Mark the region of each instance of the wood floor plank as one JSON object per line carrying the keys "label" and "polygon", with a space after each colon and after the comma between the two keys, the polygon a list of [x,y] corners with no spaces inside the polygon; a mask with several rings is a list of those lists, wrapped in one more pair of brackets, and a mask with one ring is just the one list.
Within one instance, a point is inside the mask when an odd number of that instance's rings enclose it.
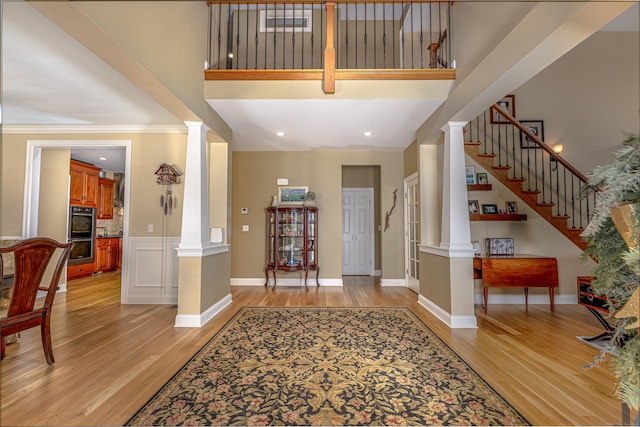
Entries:
{"label": "wood floor plank", "polygon": [[615,380],[607,363],[585,371],[583,366],[592,362],[598,351],[576,339],[576,335],[595,335],[601,332],[599,324],[583,306],[558,304],[554,313],[545,305],[492,305],[486,315],[478,305],[476,312],[479,328],[451,330],[418,303],[416,294],[403,287],[381,287],[377,279],[363,276],[345,277],[343,287],[240,286],[231,288],[233,303],[202,328],[174,328],[176,307],[169,305],[120,305],[120,272],[114,272],[68,282],[68,292],[57,296],[53,313],[52,337],[56,362],[53,366],[46,365],[38,329],[24,331],[18,343],[7,346],[7,358],[0,363],[0,425],[65,425],[74,426],[121,425],[142,405],[243,306],[407,306],[496,390],[535,425],[612,425],[621,423],[620,402],[615,396]]}

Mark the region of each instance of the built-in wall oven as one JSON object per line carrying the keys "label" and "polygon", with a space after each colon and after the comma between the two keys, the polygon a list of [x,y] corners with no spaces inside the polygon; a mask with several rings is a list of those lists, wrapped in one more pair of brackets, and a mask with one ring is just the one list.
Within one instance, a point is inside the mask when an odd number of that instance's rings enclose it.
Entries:
{"label": "built-in wall oven", "polygon": [[68,265],[75,265],[93,263],[95,251],[95,208],[71,206],[69,213],[69,242],[75,242],[69,258]]}

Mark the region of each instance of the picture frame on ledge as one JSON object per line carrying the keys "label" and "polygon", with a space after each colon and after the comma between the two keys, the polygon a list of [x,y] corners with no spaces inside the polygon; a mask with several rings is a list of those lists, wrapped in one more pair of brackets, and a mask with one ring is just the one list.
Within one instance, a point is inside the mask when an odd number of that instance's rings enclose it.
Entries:
{"label": "picture frame on ledge", "polygon": [[482,213],[486,215],[490,215],[497,214],[499,213],[498,208],[496,204],[482,204]]}
{"label": "picture frame on ledge", "polygon": [[[530,131],[530,132],[536,136],[542,141],[544,142],[544,135],[543,120],[524,120],[520,122]],[[522,131],[520,131],[521,143],[521,149],[536,149],[540,148],[537,142],[528,135]]]}
{"label": "picture frame on ledge", "polygon": [[468,200],[469,212],[471,214],[479,214],[480,212],[479,204],[478,200]]}
{"label": "picture frame on ledge", "polygon": [[[507,95],[499,101],[497,103],[500,107],[506,110],[511,116],[515,118],[515,95]],[[490,110],[490,120],[491,124],[506,124],[511,123],[500,113],[492,106]]]}
{"label": "picture frame on ledge", "polygon": [[479,172],[481,173],[477,173],[477,183],[483,185],[489,184],[488,183],[488,174],[485,172]]}
{"label": "picture frame on ledge", "polygon": [[297,205],[301,206],[304,205],[306,199],[306,195],[308,191],[308,186],[282,186],[278,188],[278,200],[280,205]]}
{"label": "picture frame on ledge", "polygon": [[485,238],[485,254],[493,256],[499,255],[504,256],[512,256],[515,254],[514,245],[514,238]]}
{"label": "picture frame on ledge", "polygon": [[517,202],[515,201],[506,201],[505,203],[506,213],[511,214],[516,214],[518,213],[518,209]]}
{"label": "picture frame on ledge", "polygon": [[466,179],[466,183],[467,185],[471,185],[476,184],[475,166],[466,166],[465,169]]}

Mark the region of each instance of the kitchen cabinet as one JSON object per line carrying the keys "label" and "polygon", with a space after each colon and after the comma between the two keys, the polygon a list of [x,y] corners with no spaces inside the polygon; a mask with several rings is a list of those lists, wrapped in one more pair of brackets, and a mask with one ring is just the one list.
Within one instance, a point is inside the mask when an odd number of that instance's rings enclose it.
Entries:
{"label": "kitchen cabinet", "polygon": [[121,254],[120,246],[121,238],[96,238],[96,260],[95,262],[96,266],[95,271],[111,271],[117,269],[120,264],[120,252]]}
{"label": "kitchen cabinet", "polygon": [[70,160],[70,205],[75,206],[82,206],[96,208],[98,200],[98,182],[100,169],[92,165],[74,160]]}
{"label": "kitchen cabinet", "polygon": [[113,219],[114,191],[114,181],[109,179],[103,178],[99,178],[98,185],[98,200],[97,219]]}
{"label": "kitchen cabinet", "polygon": [[87,264],[71,265],[67,266],[67,279],[69,280],[93,275],[94,269],[94,263],[85,263]]}

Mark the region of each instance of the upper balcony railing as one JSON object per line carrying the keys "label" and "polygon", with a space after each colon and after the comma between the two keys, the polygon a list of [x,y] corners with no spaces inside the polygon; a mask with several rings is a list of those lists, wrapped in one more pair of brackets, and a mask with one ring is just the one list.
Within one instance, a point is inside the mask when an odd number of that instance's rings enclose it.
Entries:
{"label": "upper balcony railing", "polygon": [[322,78],[325,82],[325,91],[331,90],[331,82],[335,77],[364,79],[368,78],[423,79],[453,79],[456,73],[451,66],[451,3],[446,1],[388,1],[371,0],[365,1],[349,0],[321,1],[315,0],[269,1],[209,0],[209,45],[206,79],[229,78],[243,79],[276,78],[309,79]]}

